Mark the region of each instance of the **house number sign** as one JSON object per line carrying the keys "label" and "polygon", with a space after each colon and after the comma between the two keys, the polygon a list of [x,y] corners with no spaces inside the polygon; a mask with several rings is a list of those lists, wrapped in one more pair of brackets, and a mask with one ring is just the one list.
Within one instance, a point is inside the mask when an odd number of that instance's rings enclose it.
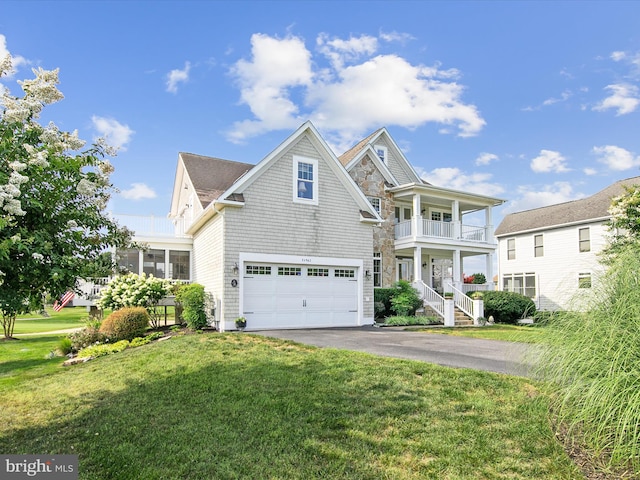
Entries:
{"label": "house number sign", "polygon": [[238,283],[237,279],[232,279],[231,282],[231,286],[233,287],[237,287]]}

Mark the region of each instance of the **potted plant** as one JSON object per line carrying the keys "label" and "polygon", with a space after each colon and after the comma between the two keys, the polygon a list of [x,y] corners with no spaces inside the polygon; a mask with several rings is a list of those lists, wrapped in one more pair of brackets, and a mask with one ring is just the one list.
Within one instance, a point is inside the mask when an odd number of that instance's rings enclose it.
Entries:
{"label": "potted plant", "polygon": [[246,324],[247,322],[245,317],[240,317],[235,320],[235,322],[236,328],[241,331],[243,331],[246,326]]}

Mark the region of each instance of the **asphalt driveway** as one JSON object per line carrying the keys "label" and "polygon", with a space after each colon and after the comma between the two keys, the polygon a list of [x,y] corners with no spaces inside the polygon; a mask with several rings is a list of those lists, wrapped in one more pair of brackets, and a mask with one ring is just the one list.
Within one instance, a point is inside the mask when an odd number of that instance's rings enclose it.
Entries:
{"label": "asphalt driveway", "polygon": [[384,356],[422,361],[451,367],[468,368],[522,376],[526,376],[528,370],[525,355],[528,347],[526,344],[425,333],[402,328],[364,326],[366,327],[299,330],[275,330],[253,331],[251,333],[317,346],[358,351]]}

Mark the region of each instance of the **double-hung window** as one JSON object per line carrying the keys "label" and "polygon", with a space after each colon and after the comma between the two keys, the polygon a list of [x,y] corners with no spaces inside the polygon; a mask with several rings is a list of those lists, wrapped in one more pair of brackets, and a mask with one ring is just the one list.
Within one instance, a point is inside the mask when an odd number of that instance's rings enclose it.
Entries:
{"label": "double-hung window", "polygon": [[534,256],[537,257],[543,257],[544,253],[543,236],[544,235],[535,235],[534,238]]}
{"label": "double-hung window", "polygon": [[579,252],[588,252],[591,250],[590,245],[590,232],[589,228],[580,228],[579,231]]}
{"label": "double-hung window", "polygon": [[380,145],[375,145],[374,148],[378,157],[383,163],[387,162],[388,151],[387,147]]}
{"label": "double-hung window", "polygon": [[512,238],[507,240],[507,259],[510,260],[514,260],[516,257],[516,252],[515,239]]}
{"label": "double-hung window", "polygon": [[293,201],[297,203],[304,203],[318,205],[318,160],[294,156],[293,161]]}

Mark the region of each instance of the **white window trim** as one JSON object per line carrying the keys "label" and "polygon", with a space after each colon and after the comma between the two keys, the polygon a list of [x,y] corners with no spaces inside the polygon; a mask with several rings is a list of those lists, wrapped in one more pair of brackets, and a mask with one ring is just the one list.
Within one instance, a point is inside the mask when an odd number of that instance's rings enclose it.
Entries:
{"label": "white window trim", "polygon": [[[299,156],[293,156],[293,172],[292,179],[293,193],[292,197],[294,203],[298,203],[310,205],[318,205],[318,185],[319,181],[318,160]],[[298,198],[298,167],[299,163],[311,164],[313,167],[313,172],[312,190],[313,199]]]}
{"label": "white window trim", "polygon": [[[380,197],[369,197],[371,196],[367,197],[367,198],[376,212],[381,215],[381,201]],[[377,206],[374,204],[377,203]]]}
{"label": "white window trim", "polygon": [[388,149],[386,146],[380,145],[374,145],[374,149],[376,153],[377,156],[378,154],[378,150],[384,151],[383,152],[384,159],[380,159],[379,155],[378,158],[385,164],[389,163],[388,162]]}

